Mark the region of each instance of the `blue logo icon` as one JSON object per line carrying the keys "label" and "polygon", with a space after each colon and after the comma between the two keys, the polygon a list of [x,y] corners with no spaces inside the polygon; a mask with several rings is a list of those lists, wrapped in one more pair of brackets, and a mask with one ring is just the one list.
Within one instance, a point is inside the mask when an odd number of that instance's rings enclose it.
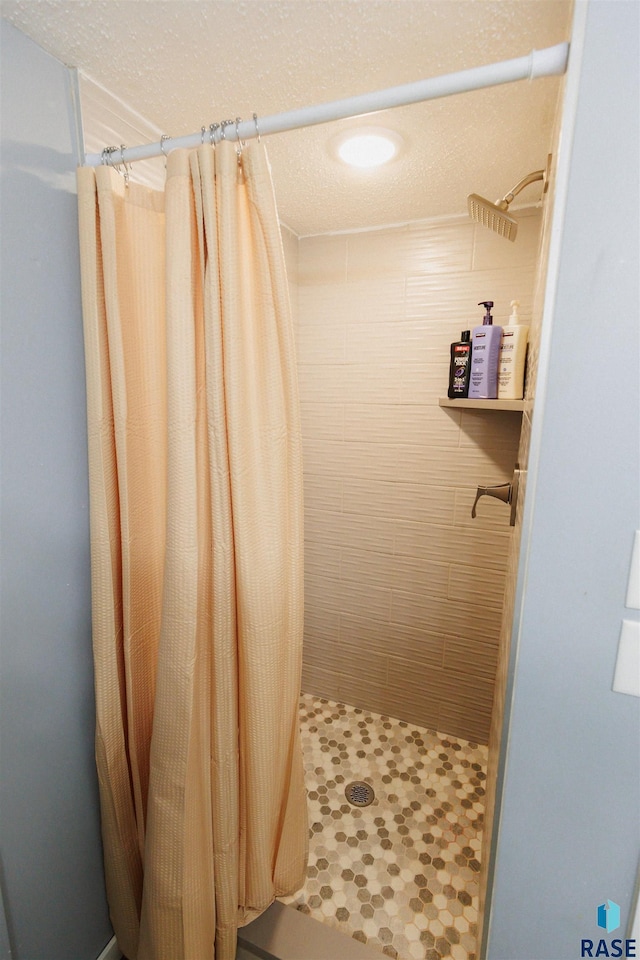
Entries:
{"label": "blue logo icon", "polygon": [[598,926],[604,929],[609,933],[619,928],[620,924],[620,906],[614,902],[607,900],[608,907],[604,903],[598,906],[597,911],[597,922]]}

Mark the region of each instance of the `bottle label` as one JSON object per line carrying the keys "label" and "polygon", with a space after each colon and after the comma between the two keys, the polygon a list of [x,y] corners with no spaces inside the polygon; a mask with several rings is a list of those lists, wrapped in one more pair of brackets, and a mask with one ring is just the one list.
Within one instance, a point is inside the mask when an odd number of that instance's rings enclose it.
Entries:
{"label": "bottle label", "polygon": [[452,354],[452,364],[450,374],[450,385],[448,393],[449,397],[453,398],[458,397],[466,397],[468,393],[468,382],[471,354],[470,344],[465,342],[453,345]]}

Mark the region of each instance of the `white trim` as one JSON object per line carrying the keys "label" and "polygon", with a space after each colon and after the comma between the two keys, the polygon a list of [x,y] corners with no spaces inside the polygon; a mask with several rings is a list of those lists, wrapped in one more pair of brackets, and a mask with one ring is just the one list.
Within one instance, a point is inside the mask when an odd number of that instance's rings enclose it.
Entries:
{"label": "white trim", "polygon": [[[430,225],[454,221],[468,221],[473,224],[467,212],[455,212],[457,213],[441,214],[435,216],[397,222],[385,223],[370,226],[346,228],[346,229],[299,235],[298,239],[302,240],[320,237],[338,236],[367,233],[378,232],[390,229],[397,229],[424,224]],[[509,211],[519,213],[524,217],[533,215],[542,208],[542,200],[516,205],[510,205]]]}

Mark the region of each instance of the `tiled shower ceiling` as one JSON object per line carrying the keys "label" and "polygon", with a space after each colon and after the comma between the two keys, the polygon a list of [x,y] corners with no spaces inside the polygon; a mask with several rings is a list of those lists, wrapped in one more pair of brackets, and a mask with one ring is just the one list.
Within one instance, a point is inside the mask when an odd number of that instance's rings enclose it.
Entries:
{"label": "tiled shower ceiling", "polygon": [[[569,38],[571,2],[562,0],[261,0],[2,0],[1,14],[60,60],[83,71],[168,134],[178,136],[223,119],[275,113],[520,56]],[[555,77],[517,83],[372,115],[361,121],[343,121],[270,137],[268,144],[281,218],[300,236],[465,212],[467,194],[476,191],[495,200],[527,173],[544,166],[561,80]],[[331,157],[327,143],[338,130],[360,123],[384,125],[400,132],[408,145],[399,159],[378,171],[349,170]],[[522,200],[536,200],[534,186]]]}

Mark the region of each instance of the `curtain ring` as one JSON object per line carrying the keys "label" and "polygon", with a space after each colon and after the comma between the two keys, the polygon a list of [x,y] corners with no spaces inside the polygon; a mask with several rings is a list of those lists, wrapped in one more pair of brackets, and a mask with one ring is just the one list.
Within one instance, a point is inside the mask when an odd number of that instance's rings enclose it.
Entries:
{"label": "curtain ring", "polygon": [[[121,160],[117,162],[112,160],[111,163],[114,168],[118,173],[118,174],[122,176],[121,165]],[[115,146],[112,149],[112,153],[122,149],[122,147],[119,148]]]}
{"label": "curtain ring", "polygon": [[201,127],[201,144],[204,145],[205,139],[205,134],[206,128],[203,124]]}
{"label": "curtain ring", "polygon": [[167,163],[167,155],[165,152],[164,147],[165,141],[172,139],[169,135],[162,134],[160,142],[162,155],[165,157],[165,170]]}
{"label": "curtain ring", "polygon": [[215,147],[216,141],[216,134],[219,127],[219,123],[211,123],[209,127],[209,141],[211,146]]}
{"label": "curtain ring", "polygon": [[241,163],[242,151],[245,145],[239,136],[239,132],[238,128],[239,124],[243,119],[239,117],[236,117],[235,122],[235,128],[237,144],[238,144],[236,150],[238,163]]}
{"label": "curtain ring", "polygon": [[261,140],[260,133],[258,125],[258,117],[256,113],[254,111],[253,116],[253,117],[256,133],[257,138],[259,143]]}
{"label": "curtain ring", "polygon": [[226,141],[226,127],[234,124],[234,120],[225,120],[221,122],[221,139]]}
{"label": "curtain ring", "polygon": [[102,150],[101,155],[102,158],[101,163],[104,165],[113,166],[111,160],[112,154],[118,149],[114,146],[107,146]]}
{"label": "curtain ring", "polygon": [[120,148],[121,156],[121,160],[124,170],[124,175],[123,173],[126,188],[130,187],[129,186],[130,174],[130,170],[131,164],[127,165],[124,155],[126,149],[126,145],[121,144]]}

